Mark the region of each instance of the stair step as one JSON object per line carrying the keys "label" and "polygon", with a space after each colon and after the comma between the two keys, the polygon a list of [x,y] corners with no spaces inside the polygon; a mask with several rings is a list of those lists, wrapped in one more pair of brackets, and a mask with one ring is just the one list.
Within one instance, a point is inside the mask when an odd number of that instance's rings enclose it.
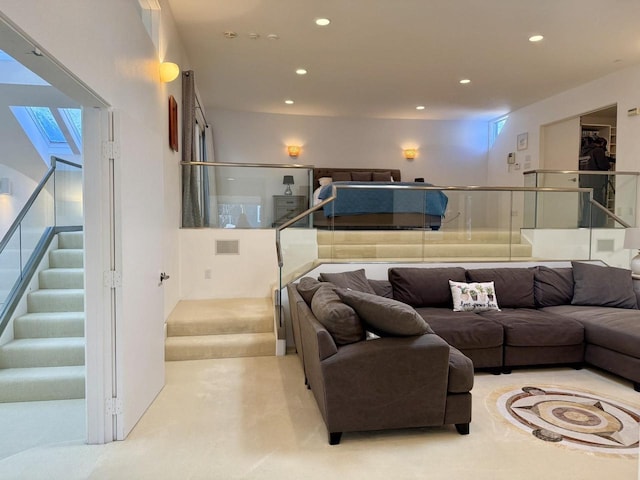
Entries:
{"label": "stair step", "polygon": [[319,245],[330,244],[388,244],[428,244],[451,243],[476,244],[489,243],[493,244],[506,243],[520,243],[522,238],[520,232],[481,230],[474,229],[469,231],[462,230],[448,231],[441,230],[437,231],[425,230],[338,230],[334,231],[326,230],[317,230],[317,241]]}
{"label": "stair step", "polygon": [[19,317],[14,320],[14,338],[18,339],[31,338],[84,337],[84,325],[85,317],[84,312],[43,312],[41,313],[30,313]]}
{"label": "stair step", "polygon": [[84,288],[84,268],[53,268],[44,270],[39,273],[39,287],[42,289],[80,289]]}
{"label": "stair step", "polygon": [[318,245],[319,258],[348,259],[377,258],[410,258],[417,259],[421,258],[446,257],[468,258],[483,257],[530,257],[532,252],[531,245],[514,245],[468,244],[414,245],[404,245],[383,244],[379,245]]}
{"label": "stair step", "polygon": [[49,264],[51,268],[83,268],[84,264],[84,253],[83,249],[56,249],[49,252]]}
{"label": "stair step", "polygon": [[27,295],[27,304],[29,313],[47,312],[80,312],[84,311],[84,289],[47,289],[45,290],[39,290],[32,292]]}
{"label": "stair step", "polygon": [[70,337],[68,338],[50,338],[20,339],[14,340],[0,347],[0,368],[15,368],[44,367],[84,365],[85,340],[80,337]]}
{"label": "stair step", "polygon": [[166,338],[165,347],[165,361],[190,360],[262,356],[275,356],[275,335],[271,333],[254,333],[249,334],[206,335],[202,336],[179,336]]}
{"label": "stair step", "polygon": [[42,401],[47,400],[78,399],[85,397],[85,366],[65,366],[60,367],[11,368],[0,370],[0,402]]}
{"label": "stair step", "polygon": [[83,249],[84,243],[84,235],[82,231],[76,232],[62,232],[58,234],[58,249]]}
{"label": "stair step", "polygon": [[184,300],[179,302],[167,320],[167,331],[169,336],[229,334],[236,333],[264,333],[273,332],[274,315],[272,301],[264,298],[230,299]]}

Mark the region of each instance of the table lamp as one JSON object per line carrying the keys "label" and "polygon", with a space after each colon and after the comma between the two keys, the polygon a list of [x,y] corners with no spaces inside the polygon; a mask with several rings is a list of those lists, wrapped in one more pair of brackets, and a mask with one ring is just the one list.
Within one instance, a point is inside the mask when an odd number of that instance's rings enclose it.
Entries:
{"label": "table lamp", "polygon": [[284,195],[292,195],[292,191],[290,186],[294,184],[294,177],[291,175],[284,175],[283,180],[283,184],[287,186]]}
{"label": "table lamp", "polygon": [[[623,248],[628,249],[633,249],[637,250],[640,249],[640,228],[625,228],[625,234]],[[636,255],[635,255],[631,261],[630,267],[633,275],[637,275],[640,276],[640,252]]]}

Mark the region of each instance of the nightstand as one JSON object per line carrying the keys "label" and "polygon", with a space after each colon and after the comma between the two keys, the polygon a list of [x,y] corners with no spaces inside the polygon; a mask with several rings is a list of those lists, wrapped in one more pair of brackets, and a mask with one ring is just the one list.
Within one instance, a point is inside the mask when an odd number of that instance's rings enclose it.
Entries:
{"label": "nightstand", "polygon": [[[308,208],[306,196],[286,195],[273,195],[274,211],[274,217],[273,228],[281,225],[304,211]],[[306,227],[309,223],[308,217],[301,220],[294,225],[297,227]]]}

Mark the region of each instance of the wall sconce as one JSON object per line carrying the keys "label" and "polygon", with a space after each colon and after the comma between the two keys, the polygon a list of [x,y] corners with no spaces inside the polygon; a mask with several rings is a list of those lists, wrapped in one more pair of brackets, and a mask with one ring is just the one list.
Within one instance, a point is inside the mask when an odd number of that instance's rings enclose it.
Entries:
{"label": "wall sconce", "polygon": [[12,195],[12,187],[10,179],[7,177],[3,177],[1,178],[0,179],[0,195]]}
{"label": "wall sconce", "polygon": [[160,82],[165,83],[171,82],[177,78],[180,72],[179,66],[177,64],[170,62],[162,62],[159,67],[160,75]]}
{"label": "wall sconce", "polygon": [[284,194],[288,196],[292,195],[291,185],[295,184],[294,183],[294,177],[291,175],[284,175],[283,180],[283,184],[287,186],[286,187]]}
{"label": "wall sconce", "polygon": [[408,148],[403,150],[404,159],[411,160],[415,159],[415,158],[417,154],[417,149],[413,148]]}
{"label": "wall sconce", "polygon": [[301,147],[299,146],[291,145],[287,147],[288,155],[293,158],[297,158],[299,155],[301,151]]}

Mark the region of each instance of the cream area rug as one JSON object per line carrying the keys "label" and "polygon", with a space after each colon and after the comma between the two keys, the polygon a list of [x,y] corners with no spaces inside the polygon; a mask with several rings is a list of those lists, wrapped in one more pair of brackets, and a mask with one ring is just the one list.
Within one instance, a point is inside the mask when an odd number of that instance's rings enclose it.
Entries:
{"label": "cream area rug", "polygon": [[638,455],[639,437],[640,408],[625,404],[596,393],[554,386],[529,385],[517,388],[495,392],[497,409],[501,416],[514,426],[526,432],[538,441],[543,441],[592,452],[621,455]]}

